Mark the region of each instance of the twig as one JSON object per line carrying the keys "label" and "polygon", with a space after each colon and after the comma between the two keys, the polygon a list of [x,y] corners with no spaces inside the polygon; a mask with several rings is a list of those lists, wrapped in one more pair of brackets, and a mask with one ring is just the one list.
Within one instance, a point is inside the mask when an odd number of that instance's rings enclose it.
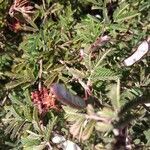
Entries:
{"label": "twig", "polygon": [[110,124],[112,120],[112,119],[104,117],[99,116],[95,114],[93,115],[85,115],[85,118],[88,119],[99,121],[101,121],[105,123],[109,123]]}
{"label": "twig", "polygon": [[44,10],[46,10],[45,1],[46,0],[42,0]]}
{"label": "twig", "polygon": [[39,71],[38,78],[39,76],[39,81],[38,88],[40,92],[41,90],[41,88],[42,84],[41,86],[42,82],[41,84],[42,72],[42,59],[40,59],[39,64]]}
{"label": "twig", "polygon": [[3,106],[5,103],[7,99],[8,95],[8,91],[7,91],[5,96],[1,103],[0,102],[0,106]]}
{"label": "twig", "polygon": [[46,145],[48,146],[48,150],[52,150],[53,149],[49,142],[47,142]]}

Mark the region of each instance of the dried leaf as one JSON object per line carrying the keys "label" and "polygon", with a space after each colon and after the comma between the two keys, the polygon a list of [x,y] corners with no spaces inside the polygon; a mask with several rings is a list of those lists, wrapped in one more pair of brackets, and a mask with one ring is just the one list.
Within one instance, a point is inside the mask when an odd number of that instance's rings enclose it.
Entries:
{"label": "dried leaf", "polygon": [[88,139],[92,133],[96,123],[96,121],[91,120],[86,126],[82,133],[81,139],[83,140],[83,141]]}
{"label": "dried leaf", "polygon": [[87,107],[87,114],[90,115],[94,114],[95,112],[93,106],[90,104],[88,104]]}
{"label": "dried leaf", "polygon": [[83,126],[84,121],[85,120],[81,119],[77,121],[70,127],[70,133],[74,136],[72,137],[77,137],[78,133],[79,134],[82,124]]}
{"label": "dried leaf", "polygon": [[113,126],[112,125],[107,123],[106,125],[106,123],[98,122],[95,124],[95,129],[101,132],[108,132],[113,129]]}
{"label": "dried leaf", "polygon": [[113,84],[108,87],[109,93],[108,91],[107,95],[110,99],[114,109],[116,112],[119,111],[120,107],[120,101],[119,103],[120,99],[120,81],[118,78],[117,84]]}
{"label": "dried leaf", "polygon": [[71,75],[72,73],[73,78],[77,79],[81,79],[85,78],[85,74],[81,71],[77,69],[73,68],[71,68],[67,67],[67,71],[68,70]]}
{"label": "dried leaf", "polygon": [[101,117],[108,119],[112,119],[116,117],[116,115],[114,111],[110,108],[106,107],[105,106],[102,110],[97,112],[97,116],[98,115]]}

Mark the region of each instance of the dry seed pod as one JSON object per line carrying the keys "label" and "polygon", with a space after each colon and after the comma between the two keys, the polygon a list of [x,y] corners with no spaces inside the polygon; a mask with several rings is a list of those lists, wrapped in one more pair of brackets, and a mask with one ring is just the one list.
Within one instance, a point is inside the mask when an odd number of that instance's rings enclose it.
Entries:
{"label": "dry seed pod", "polygon": [[107,35],[99,37],[98,37],[94,43],[92,44],[90,49],[92,52],[98,49],[99,48],[104,45],[111,40],[111,37]]}
{"label": "dry seed pod", "polygon": [[54,137],[52,138],[52,142],[56,144],[59,144],[66,141],[65,137],[61,135],[57,134],[54,134]]}
{"label": "dry seed pod", "polygon": [[54,83],[50,88],[50,90],[56,99],[63,103],[64,104],[66,104],[74,108],[81,109],[85,108],[86,106],[85,100],[84,100],[78,96],[72,94],[69,90],[65,88],[62,84]]}
{"label": "dry seed pod", "polygon": [[144,41],[140,44],[135,52],[129,57],[123,61],[124,65],[126,66],[130,66],[137,62],[138,61],[147,53],[148,53],[149,49],[150,51],[149,45],[149,41],[145,41],[147,40]]}
{"label": "dry seed pod", "polygon": [[61,149],[66,150],[81,150],[81,149],[78,145],[73,142],[69,140],[67,140],[67,141],[63,143],[63,148]]}

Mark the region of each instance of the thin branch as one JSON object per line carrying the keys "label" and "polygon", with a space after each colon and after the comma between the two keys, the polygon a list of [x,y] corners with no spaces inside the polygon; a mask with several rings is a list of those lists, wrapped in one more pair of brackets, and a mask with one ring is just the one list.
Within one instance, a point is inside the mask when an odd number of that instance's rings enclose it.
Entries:
{"label": "thin branch", "polygon": [[44,10],[46,10],[45,0],[42,0]]}
{"label": "thin branch", "polygon": [[85,115],[85,118],[88,119],[94,120],[97,121],[102,121],[102,122],[110,124],[112,120],[112,119],[104,117],[99,116],[95,114],[91,115]]}
{"label": "thin branch", "polygon": [[7,92],[9,91],[7,91],[5,96],[3,100],[1,101],[0,106],[4,106],[5,103],[7,99],[9,93]]}
{"label": "thin branch", "polygon": [[42,72],[42,60],[43,62],[42,58],[39,62],[39,71],[38,78],[39,76],[39,81],[38,88],[40,92],[41,90],[41,88],[42,84],[41,86],[42,82],[41,84]]}

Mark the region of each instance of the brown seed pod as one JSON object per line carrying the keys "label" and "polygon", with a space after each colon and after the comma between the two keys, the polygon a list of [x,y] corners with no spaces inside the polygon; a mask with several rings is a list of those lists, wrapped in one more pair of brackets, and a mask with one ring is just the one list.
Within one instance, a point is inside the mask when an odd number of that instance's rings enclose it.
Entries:
{"label": "brown seed pod", "polygon": [[51,85],[50,90],[53,95],[54,95],[57,100],[64,104],[66,104],[74,108],[81,109],[85,108],[86,106],[85,100],[84,100],[80,97],[72,94],[69,90],[65,88],[62,84],[55,83]]}

